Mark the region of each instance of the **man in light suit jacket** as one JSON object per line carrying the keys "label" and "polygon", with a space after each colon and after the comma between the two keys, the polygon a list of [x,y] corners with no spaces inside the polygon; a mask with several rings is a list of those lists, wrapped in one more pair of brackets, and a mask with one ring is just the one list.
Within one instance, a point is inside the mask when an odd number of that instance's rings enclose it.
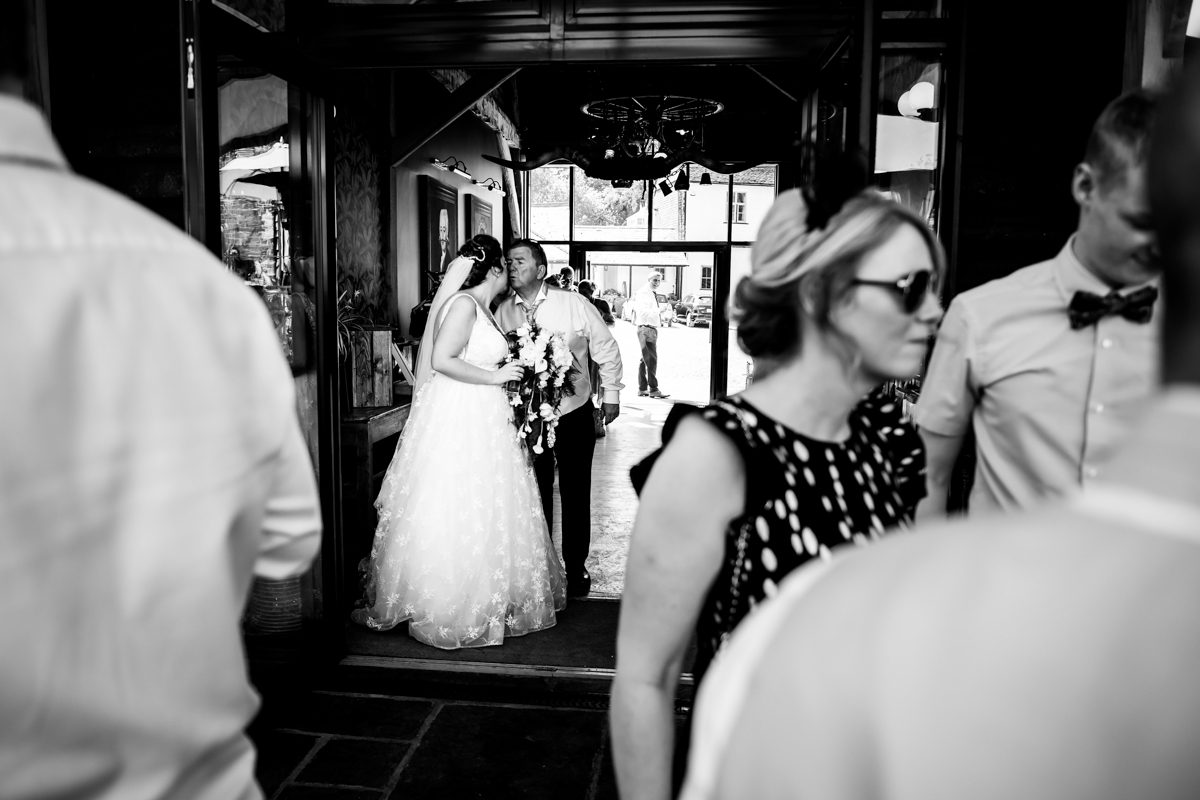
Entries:
{"label": "man in light suit jacket", "polygon": [[580,293],[549,286],[547,279],[547,260],[542,246],[530,240],[520,238],[506,248],[512,294],[497,307],[496,316],[503,330],[512,331],[532,320],[545,330],[564,333],[575,366],[574,394],[564,397],[554,447],[534,457],[534,467],[548,526],[553,527],[553,482],[557,464],[562,512],[562,544],[569,597],[587,596],[592,582],[585,563],[590,549],[591,519],[591,467],[596,437],[591,398],[594,391],[590,377],[589,357],[598,367],[603,396],[602,407],[606,425],[618,418],[623,366],[617,343],[594,305]]}

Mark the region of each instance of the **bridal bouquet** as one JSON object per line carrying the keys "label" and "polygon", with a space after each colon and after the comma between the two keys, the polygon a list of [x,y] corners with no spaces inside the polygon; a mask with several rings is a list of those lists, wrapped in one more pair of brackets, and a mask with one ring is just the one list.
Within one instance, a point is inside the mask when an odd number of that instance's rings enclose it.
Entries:
{"label": "bridal bouquet", "polygon": [[518,434],[536,455],[555,445],[555,431],[560,415],[560,408],[563,397],[574,394],[574,379],[578,371],[573,365],[573,359],[563,334],[544,330],[535,324],[529,323],[508,334],[510,345],[510,353],[506,361],[514,361],[524,367],[524,375],[520,380],[508,383],[509,400],[514,407],[514,422]]}

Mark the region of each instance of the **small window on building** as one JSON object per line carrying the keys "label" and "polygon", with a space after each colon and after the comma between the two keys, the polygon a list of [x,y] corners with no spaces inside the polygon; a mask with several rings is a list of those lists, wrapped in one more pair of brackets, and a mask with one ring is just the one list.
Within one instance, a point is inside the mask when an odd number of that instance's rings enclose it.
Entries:
{"label": "small window on building", "polygon": [[746,223],[746,192],[734,192],[733,207],[733,221],[736,223]]}
{"label": "small window on building", "polygon": [[700,286],[700,290],[711,290],[712,286],[713,268],[710,266],[703,266],[701,271]]}

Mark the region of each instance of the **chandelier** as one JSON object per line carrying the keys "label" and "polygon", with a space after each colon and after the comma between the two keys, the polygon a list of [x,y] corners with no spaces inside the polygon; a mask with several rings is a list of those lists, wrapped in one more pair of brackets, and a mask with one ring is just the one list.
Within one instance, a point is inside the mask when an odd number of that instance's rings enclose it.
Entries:
{"label": "chandelier", "polygon": [[589,138],[592,145],[603,150],[603,158],[664,159],[679,151],[702,145],[702,120],[721,112],[724,106],[719,101],[673,95],[607,98],[586,103],[580,108],[583,113],[598,120],[597,129]]}

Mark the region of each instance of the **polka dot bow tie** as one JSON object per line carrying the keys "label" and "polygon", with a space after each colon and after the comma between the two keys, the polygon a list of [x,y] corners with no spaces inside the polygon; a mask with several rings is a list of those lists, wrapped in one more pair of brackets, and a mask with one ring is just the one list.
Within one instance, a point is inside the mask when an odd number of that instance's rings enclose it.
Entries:
{"label": "polka dot bow tie", "polygon": [[1154,303],[1158,295],[1157,289],[1153,287],[1145,287],[1134,292],[1124,295],[1114,291],[1105,296],[1083,291],[1077,291],[1069,304],[1068,310],[1071,329],[1080,329],[1094,324],[1105,316],[1118,315],[1136,323],[1144,324],[1150,321]]}

